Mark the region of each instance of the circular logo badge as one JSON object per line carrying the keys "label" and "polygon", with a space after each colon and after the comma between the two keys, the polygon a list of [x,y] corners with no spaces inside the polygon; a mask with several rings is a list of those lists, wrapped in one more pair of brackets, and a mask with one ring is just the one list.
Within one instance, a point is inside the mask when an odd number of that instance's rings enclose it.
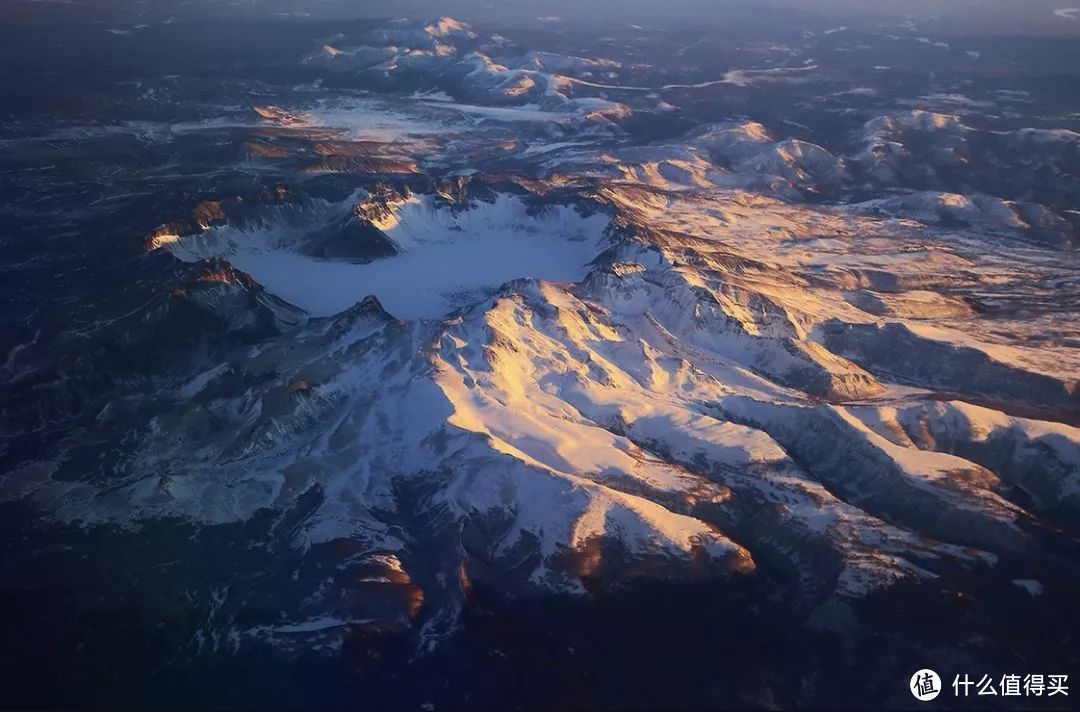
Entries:
{"label": "circular logo badge", "polygon": [[936,698],[941,692],[941,680],[937,673],[929,669],[923,669],[918,671],[911,677],[909,689],[917,700],[924,702],[930,701]]}

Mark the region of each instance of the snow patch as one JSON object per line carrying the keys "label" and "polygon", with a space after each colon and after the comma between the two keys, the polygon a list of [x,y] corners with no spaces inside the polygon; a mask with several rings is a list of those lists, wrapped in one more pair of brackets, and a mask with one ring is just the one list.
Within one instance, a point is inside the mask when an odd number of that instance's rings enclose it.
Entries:
{"label": "snow patch", "polygon": [[1043,593],[1044,587],[1039,581],[1031,579],[1014,579],[1012,583],[1028,592],[1033,598],[1037,597]]}

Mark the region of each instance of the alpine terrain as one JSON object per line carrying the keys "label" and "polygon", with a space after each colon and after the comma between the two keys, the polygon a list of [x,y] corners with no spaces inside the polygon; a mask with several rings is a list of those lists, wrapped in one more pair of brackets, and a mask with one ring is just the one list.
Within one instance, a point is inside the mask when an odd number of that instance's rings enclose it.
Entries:
{"label": "alpine terrain", "polygon": [[1023,37],[926,35],[918,25],[761,27],[609,24],[602,33],[554,18],[490,25],[443,19],[116,23],[34,29],[3,50],[5,105],[0,141],[0,595],[3,602],[0,699],[11,706],[415,709],[915,707],[907,681],[921,667],[940,672],[952,707],[1068,707],[1076,697],[949,697],[954,676],[1079,672],[1080,615],[1080,44],[1063,40],[1052,58]]}

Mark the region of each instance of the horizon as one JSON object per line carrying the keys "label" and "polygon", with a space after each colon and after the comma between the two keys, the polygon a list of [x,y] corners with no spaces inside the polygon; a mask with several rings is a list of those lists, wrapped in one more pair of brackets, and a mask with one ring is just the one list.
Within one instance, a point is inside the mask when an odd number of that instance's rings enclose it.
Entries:
{"label": "horizon", "polygon": [[568,0],[546,0],[542,3],[492,3],[487,0],[412,0],[358,4],[344,0],[320,0],[312,3],[293,0],[251,0],[242,3],[223,0],[190,1],[179,6],[169,3],[80,0],[1,0],[0,8],[12,22],[183,22],[277,19],[336,21],[388,19],[399,17],[422,19],[448,16],[474,24],[497,23],[506,26],[556,26],[560,23],[607,25],[615,12],[623,25],[644,22],[705,24],[718,27],[769,22],[777,12],[814,25],[826,23],[864,30],[902,25],[941,35],[1036,35],[1071,38],[1080,37],[1080,9],[1068,0],[1033,0],[1023,3],[994,0],[881,0],[869,3],[856,0],[770,0],[764,3],[735,0],[678,0],[658,6],[642,0],[595,0],[585,3]]}

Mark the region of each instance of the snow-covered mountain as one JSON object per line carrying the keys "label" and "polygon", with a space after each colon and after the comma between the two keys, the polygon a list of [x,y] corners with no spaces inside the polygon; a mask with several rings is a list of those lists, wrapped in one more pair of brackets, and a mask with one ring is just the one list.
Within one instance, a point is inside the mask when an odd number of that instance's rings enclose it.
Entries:
{"label": "snow-covered mountain", "polygon": [[[265,586],[209,575],[215,585],[191,586],[206,618],[191,622],[186,655],[241,654],[259,647],[338,654],[358,633],[405,632],[410,651],[434,651],[453,637],[478,589],[502,602],[607,595],[646,581],[706,582],[734,587],[765,580],[804,622],[850,633],[863,603],[915,588],[1021,568],[1080,515],[1080,256],[1077,252],[1080,136],[1067,130],[976,130],[954,115],[900,109],[862,122],[830,144],[824,130],[801,137],[742,115],[706,118],[685,108],[718,86],[740,98],[754,91],[753,74],[707,82],[635,79],[632,61],[529,48],[445,18],[432,22],[393,21],[328,39],[294,65],[320,82],[251,106],[228,130],[235,153],[212,156],[206,176],[240,175],[227,189],[184,186],[141,222],[146,300],[65,332],[48,368],[23,370],[17,349],[8,356],[1,435],[8,455],[0,500],[30,505],[55,527],[126,539],[175,526],[193,541],[214,535],[281,564],[259,564]],[[809,61],[769,81],[812,72]]]}

